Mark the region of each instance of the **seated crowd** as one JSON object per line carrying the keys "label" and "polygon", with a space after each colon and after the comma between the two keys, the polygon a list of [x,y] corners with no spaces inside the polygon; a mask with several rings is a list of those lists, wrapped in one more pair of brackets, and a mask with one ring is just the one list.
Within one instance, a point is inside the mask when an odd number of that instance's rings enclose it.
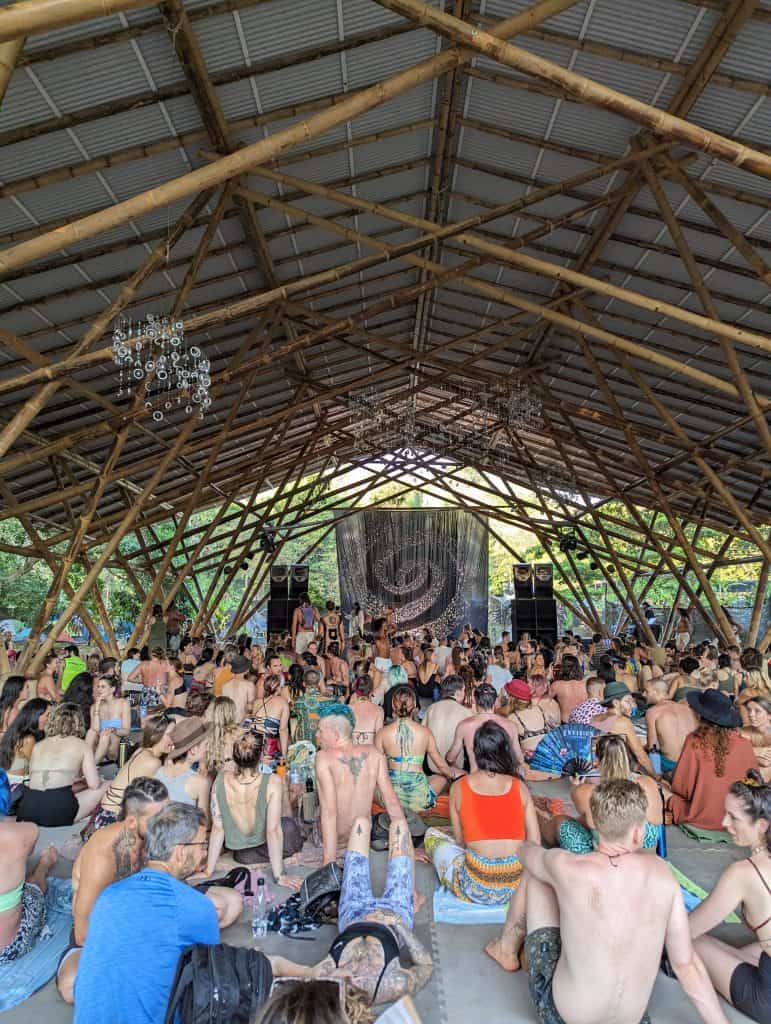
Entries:
{"label": "seated crowd", "polygon": [[[468,626],[456,637],[398,636],[391,615],[372,621],[372,634],[348,636],[332,601],[320,617],[305,596],[292,630],[264,650],[244,637],[224,643],[185,634],[181,618],[152,617],[147,648],[129,648],[124,659],[83,659],[74,644],[47,658],[36,679],[11,674],[0,691],[0,779],[10,787],[11,815],[0,821],[0,965],[31,951],[45,923],[47,877],[58,861],[55,847],[46,848],[28,874],[40,829],[76,825],[82,843],[73,866],[73,930],[57,972],[57,988],[80,1024],[109,1020],[134,1024],[163,1020],[180,955],[187,946],[219,944],[222,931],[242,918],[243,896],[220,881],[223,855],[239,865],[263,864],[287,896],[304,883],[296,863],[343,866],[336,938],[326,956],[312,967],[271,956],[273,978],[304,979],[303,985],[281,985],[261,1012],[263,1022],[315,1020],[329,991],[316,983],[341,977],[362,1010],[418,991],[432,974],[432,957],[415,934],[415,854],[435,871],[438,885],[463,902],[508,907],[506,925],[486,951],[508,972],[526,963],[536,1018],[542,1022],[643,1021],[663,953],[704,1022],[726,1021],[716,992],[757,1022],[771,1022],[771,688],[766,658],[758,650],[677,641],[656,649],[625,639],[563,637],[557,644],[504,634],[496,645]],[[731,865],[702,904],[687,916],[678,883],[657,851],[667,822],[708,834],[720,832],[751,855]],[[756,941],[736,949],[708,934],[740,903]],[[384,895],[372,894],[370,849],[389,851]],[[546,799],[538,784],[565,777],[571,781],[569,801]],[[584,744],[582,760],[571,759],[569,736]],[[448,822],[425,827],[427,813]]]}

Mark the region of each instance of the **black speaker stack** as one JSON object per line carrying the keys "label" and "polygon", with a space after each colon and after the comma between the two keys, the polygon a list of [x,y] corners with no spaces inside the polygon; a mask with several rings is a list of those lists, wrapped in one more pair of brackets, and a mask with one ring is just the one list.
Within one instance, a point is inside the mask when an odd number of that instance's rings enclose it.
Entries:
{"label": "black speaker stack", "polygon": [[309,580],[309,566],[305,564],[290,565],[282,564],[273,564],[270,573],[270,596],[268,604],[267,629],[269,634],[286,632],[290,630],[294,611],[301,603],[301,596],[307,592]]}
{"label": "black speaker stack", "polygon": [[512,635],[515,639],[525,632],[536,638],[549,638],[553,644],[557,637],[557,625],[556,602],[553,596],[553,578],[552,565],[548,563],[516,563],[514,567],[514,589],[515,595],[511,605]]}

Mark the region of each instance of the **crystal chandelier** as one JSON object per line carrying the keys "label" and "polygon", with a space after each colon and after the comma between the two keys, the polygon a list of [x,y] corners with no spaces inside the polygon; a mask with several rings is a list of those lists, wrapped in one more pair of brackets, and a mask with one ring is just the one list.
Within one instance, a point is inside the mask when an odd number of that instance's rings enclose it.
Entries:
{"label": "crystal chandelier", "polygon": [[153,421],[160,423],[169,411],[185,402],[185,411],[189,416],[197,408],[201,419],[210,406],[211,364],[199,347],[186,345],[183,322],[149,313],[145,320],[134,321],[121,316],[113,326],[113,358],[118,370],[117,397],[130,396],[136,391],[143,393],[145,410],[152,412]]}

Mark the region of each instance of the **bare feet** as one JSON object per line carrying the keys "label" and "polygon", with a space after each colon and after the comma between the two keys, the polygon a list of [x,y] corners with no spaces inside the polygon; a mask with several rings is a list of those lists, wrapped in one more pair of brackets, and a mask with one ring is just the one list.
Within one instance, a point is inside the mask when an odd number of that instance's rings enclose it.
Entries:
{"label": "bare feet", "polygon": [[512,972],[518,971],[521,966],[519,957],[516,953],[512,953],[503,949],[502,940],[499,938],[492,941],[485,946],[485,952],[501,966],[505,971]]}
{"label": "bare feet", "polygon": [[414,858],[416,862],[427,864],[433,863],[427,853],[423,850],[414,850]]}
{"label": "bare feet", "polygon": [[54,846],[50,844],[42,853],[35,868],[28,877],[28,881],[38,887],[42,892],[46,891],[49,872],[58,860],[58,849]]}

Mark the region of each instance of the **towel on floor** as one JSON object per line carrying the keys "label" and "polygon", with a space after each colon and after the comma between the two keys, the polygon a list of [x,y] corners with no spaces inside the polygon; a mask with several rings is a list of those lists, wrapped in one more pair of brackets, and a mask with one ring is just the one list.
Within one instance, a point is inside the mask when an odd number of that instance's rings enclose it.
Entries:
{"label": "towel on floor", "polygon": [[433,892],[433,914],[435,922],[458,924],[485,924],[490,923],[501,924],[505,922],[508,904],[504,905],[492,906],[467,902],[456,897],[444,888],[440,887]]}
{"label": "towel on floor", "polygon": [[38,940],[29,953],[7,964],[0,965],[0,1011],[6,1011],[20,1004],[45,985],[55,975],[61,955],[69,944],[72,921],[72,881],[49,877],[46,895],[46,922]]}
{"label": "towel on floor", "polygon": [[[670,862],[668,862],[671,869],[682,890],[686,909],[690,912],[704,900],[707,896],[708,892],[691,880],[682,872]],[[740,919],[735,913],[731,913],[725,920],[725,923],[740,923]]]}
{"label": "towel on floor", "polygon": [[690,837],[700,842],[709,843],[723,843],[730,844],[732,841],[730,835],[725,831],[700,828],[691,824],[684,823],[679,825],[680,830]]}

